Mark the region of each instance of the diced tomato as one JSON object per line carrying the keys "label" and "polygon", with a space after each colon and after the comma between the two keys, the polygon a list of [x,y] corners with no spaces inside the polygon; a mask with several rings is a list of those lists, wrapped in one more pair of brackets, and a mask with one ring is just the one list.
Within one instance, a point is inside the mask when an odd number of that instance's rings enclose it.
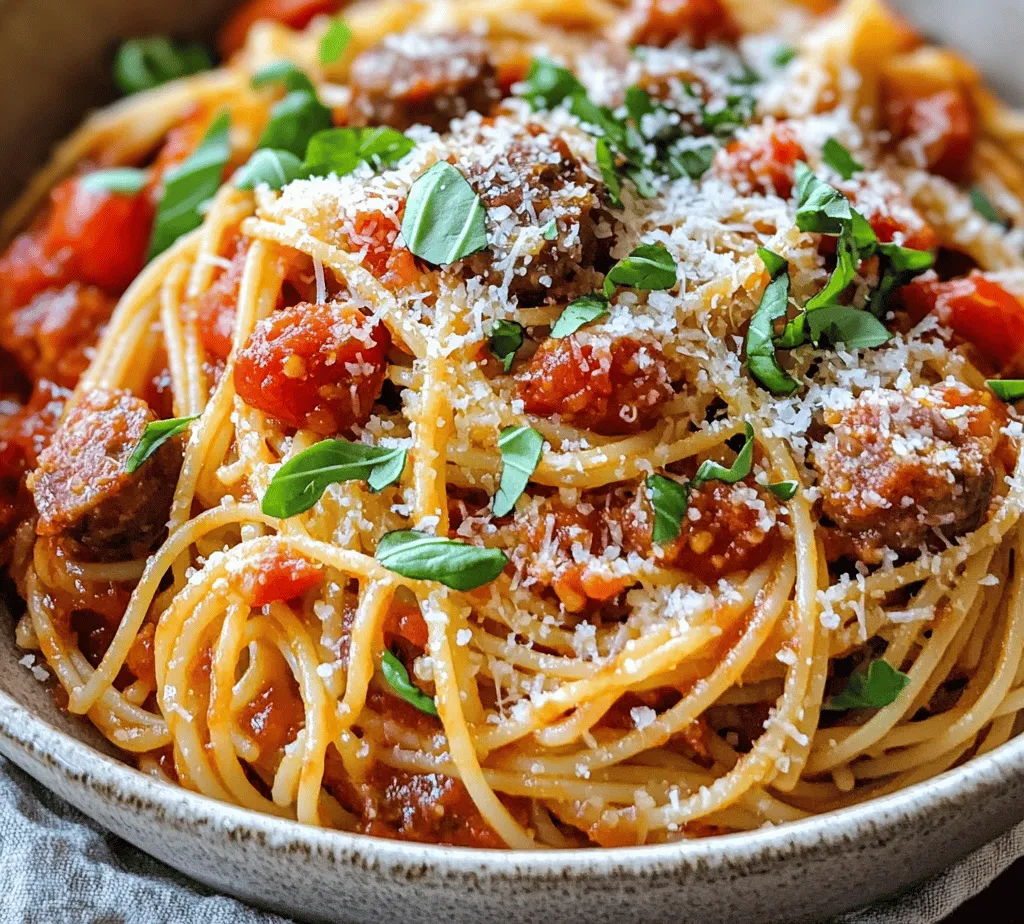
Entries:
{"label": "diced tomato", "polygon": [[884,243],[891,243],[899,234],[902,246],[923,251],[930,251],[938,247],[940,242],[937,233],[920,215],[913,226],[892,212],[883,210],[865,215],[879,240]]}
{"label": "diced tomato", "polygon": [[425,649],[428,641],[428,633],[426,623],[418,606],[400,601],[394,600],[388,610],[384,624],[385,646],[390,647],[391,638],[398,637],[403,638],[419,649]]}
{"label": "diced tomato", "polygon": [[33,381],[47,379],[63,387],[73,388],[91,360],[94,344],[103,325],[109,320],[116,300],[94,287],[73,282],[60,289],[48,289],[35,296],[26,304],[0,315],[0,345],[15,357],[23,370]]}
{"label": "diced tomato", "polygon": [[116,294],[125,290],[144,265],[153,216],[152,208],[146,196],[92,191],[83,185],[79,177],[60,183],[51,193],[52,210],[43,245],[46,253],[55,256],[67,251],[71,275],[77,280],[94,285]]}
{"label": "diced tomato", "polygon": [[407,248],[395,248],[394,244],[400,228],[391,217],[379,211],[358,212],[354,220],[350,244],[353,249],[366,250],[362,264],[387,287],[393,289],[400,288],[414,282],[420,275],[414,256]]}
{"label": "diced tomato", "polygon": [[736,185],[747,185],[756,190],[767,193],[774,193],[782,198],[788,198],[792,193],[796,163],[807,158],[790,125],[783,122],[767,129],[753,129],[745,138],[735,140],[716,156],[715,172],[724,179]]}
{"label": "diced tomato", "polygon": [[631,18],[633,25],[629,38],[631,44],[664,47],[677,40],[682,40],[696,48],[702,48],[714,42],[735,42],[742,32],[723,0],[634,0]]}
{"label": "diced tomato", "polygon": [[220,271],[207,291],[200,297],[197,307],[197,323],[200,340],[208,354],[223,360],[227,358],[232,347],[237,304],[249,241],[238,237],[230,247],[232,253],[229,266]]}
{"label": "diced tomato", "polygon": [[72,280],[67,254],[49,255],[44,248],[45,225],[41,220],[31,229],[17,236],[0,258],[0,316],[6,317],[12,310],[25,306],[39,293],[49,288],[59,288]]}
{"label": "diced tomato", "polygon": [[673,393],[666,368],[665,357],[657,345],[623,337],[603,344],[575,334],[565,338],[546,340],[517,378],[517,395],[523,400],[527,413],[548,417],[558,414],[567,422],[607,435],[635,433],[649,427],[656,419],[661,408]]}
{"label": "diced tomato", "polygon": [[386,372],[386,357],[391,338],[384,324],[373,324],[360,310],[333,302],[325,305],[300,304],[280,310],[259,323],[239,354],[234,371],[235,388],[243,401],[290,427],[309,428],[326,435],[339,433],[367,420],[375,400],[379,397]]}
{"label": "diced tomato", "polygon": [[293,29],[303,29],[317,15],[335,13],[342,5],[341,0],[249,0],[236,10],[219,32],[217,44],[221,56],[226,59],[243,46],[249,31],[256,22],[266,20],[278,22]]}
{"label": "diced tomato", "polygon": [[932,275],[919,278],[901,289],[899,295],[901,304],[915,324],[933,311],[941,323],[951,329],[959,337],[973,345],[998,370],[1024,371],[1024,305],[1020,299],[978,272],[964,278],[942,281]]}
{"label": "diced tomato", "polygon": [[303,702],[291,675],[277,677],[240,710],[238,718],[240,726],[258,746],[259,752],[256,764],[266,770],[276,769],[282,749],[295,739],[304,722],[305,715]]}
{"label": "diced tomato", "polygon": [[266,551],[244,576],[243,590],[252,607],[257,608],[271,602],[288,601],[300,596],[322,582],[324,574],[322,567],[302,557],[287,557],[277,547]]}
{"label": "diced tomato", "polygon": [[929,171],[955,181],[966,179],[978,132],[978,119],[971,101],[965,89],[956,88],[944,90],[924,96],[916,96],[895,92],[887,99],[885,112],[887,127],[897,142],[911,139],[920,146]]}

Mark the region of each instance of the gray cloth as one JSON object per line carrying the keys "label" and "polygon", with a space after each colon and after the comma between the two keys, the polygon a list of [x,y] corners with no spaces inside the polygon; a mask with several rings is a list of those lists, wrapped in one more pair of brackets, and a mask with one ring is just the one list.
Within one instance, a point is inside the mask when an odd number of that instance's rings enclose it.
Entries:
{"label": "gray cloth", "polygon": [[[212,894],[100,828],[0,757],[0,924],[251,924],[289,924],[283,917],[252,909],[235,900]],[[990,883],[1024,851],[1023,824],[944,873],[894,901],[840,917],[833,924],[935,924]]]}

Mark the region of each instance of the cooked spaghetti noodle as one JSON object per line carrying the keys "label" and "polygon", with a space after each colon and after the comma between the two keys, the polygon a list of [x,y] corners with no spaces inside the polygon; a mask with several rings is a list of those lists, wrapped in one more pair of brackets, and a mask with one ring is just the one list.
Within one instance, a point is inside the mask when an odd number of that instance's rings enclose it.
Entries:
{"label": "cooked spaghetti noodle", "polygon": [[44,658],[71,713],[83,715],[140,767],[213,798],[316,825],[441,843],[520,848],[640,844],[754,828],[839,808],[922,781],[1007,741],[1024,706],[1021,425],[1013,406],[1024,349],[1024,121],[994,100],[968,63],[923,41],[875,0],[796,4],[721,0],[395,2],[366,0],[342,11],[320,2],[284,24],[243,9],[221,37],[226,64],[140,92],[87,119],[9,213],[0,276],[0,341],[34,389],[13,381],[2,435],[8,565],[27,606],[17,641]]}

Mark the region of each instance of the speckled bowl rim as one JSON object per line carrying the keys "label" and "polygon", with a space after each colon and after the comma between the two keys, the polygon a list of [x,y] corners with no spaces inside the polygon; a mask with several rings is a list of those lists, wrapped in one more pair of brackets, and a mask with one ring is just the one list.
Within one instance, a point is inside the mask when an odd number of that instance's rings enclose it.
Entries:
{"label": "speckled bowl rim", "polygon": [[462,848],[391,840],[306,825],[228,804],[155,779],[55,728],[0,690],[0,737],[30,759],[58,772],[71,784],[155,815],[161,822],[195,834],[197,827],[215,829],[220,835],[256,837],[261,848],[289,852],[297,848],[338,859],[355,856],[418,875],[440,874],[542,878],[620,875],[627,872],[650,875],[686,868],[743,868],[768,859],[775,862],[850,846],[865,836],[882,838],[897,826],[918,824],[942,809],[966,808],[965,802],[982,799],[1004,786],[1008,777],[1024,775],[1024,733],[983,755],[931,779],[862,804],[797,821],[751,831],[661,845],[573,850],[561,849],[531,851]]}

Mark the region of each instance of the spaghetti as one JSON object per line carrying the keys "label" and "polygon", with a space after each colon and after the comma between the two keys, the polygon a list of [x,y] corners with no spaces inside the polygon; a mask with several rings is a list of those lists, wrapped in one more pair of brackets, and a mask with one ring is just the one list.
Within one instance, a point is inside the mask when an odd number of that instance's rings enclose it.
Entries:
{"label": "spaghetti", "polygon": [[756,828],[842,807],[922,781],[1008,740],[1024,705],[1021,420],[1012,405],[1024,389],[1024,122],[993,99],[968,63],[923,41],[875,0],[796,4],[710,0],[422,2],[329,3],[244,7],[223,32],[224,67],[204,71],[194,49],[173,68],[147,44],[119,56],[119,77],[136,94],[88,119],[9,212],[0,275],[0,343],[21,369],[3,425],[5,555],[25,604],[18,644],[42,655],[70,712],[83,715],[142,769],[212,797],[314,825],[449,844],[520,848],[642,844]]}

